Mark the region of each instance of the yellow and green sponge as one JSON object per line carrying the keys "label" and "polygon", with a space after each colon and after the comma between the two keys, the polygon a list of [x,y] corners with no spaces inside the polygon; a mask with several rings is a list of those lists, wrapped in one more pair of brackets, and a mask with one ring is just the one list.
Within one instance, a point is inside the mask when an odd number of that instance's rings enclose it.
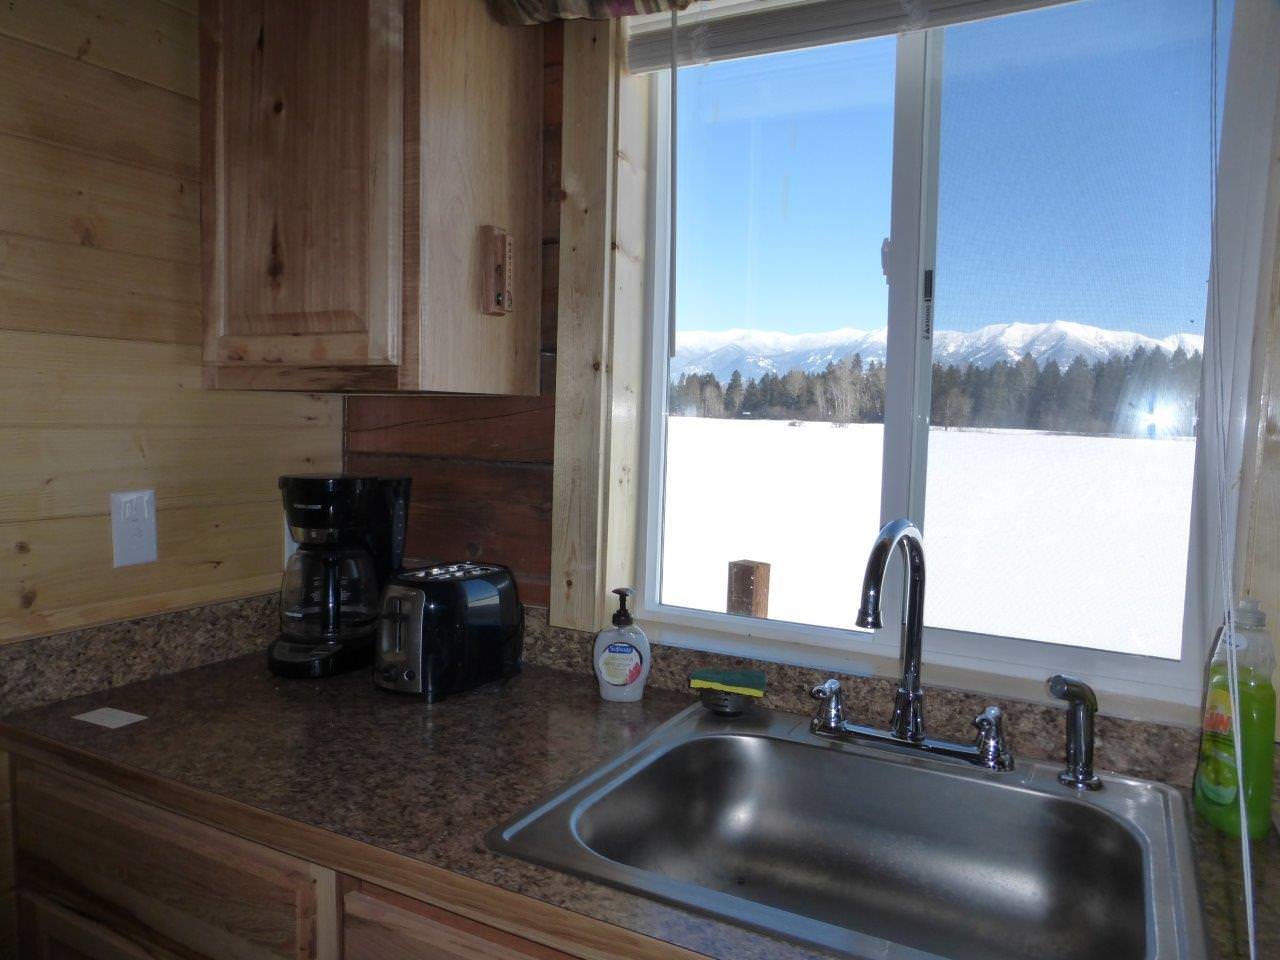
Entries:
{"label": "yellow and green sponge", "polygon": [[732,669],[700,668],[691,673],[689,683],[690,688],[696,690],[711,690],[758,698],[763,697],[766,686],[766,675],[761,671],[746,669]]}

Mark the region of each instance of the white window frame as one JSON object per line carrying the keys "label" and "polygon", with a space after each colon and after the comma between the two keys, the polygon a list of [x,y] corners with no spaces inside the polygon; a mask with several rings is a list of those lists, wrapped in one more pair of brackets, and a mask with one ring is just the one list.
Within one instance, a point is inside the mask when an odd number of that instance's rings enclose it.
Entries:
{"label": "white window frame", "polygon": [[[1181,723],[1196,723],[1209,636],[1223,614],[1220,592],[1213,589],[1217,545],[1235,543],[1239,521],[1238,482],[1225,515],[1205,507],[1217,486],[1212,459],[1225,454],[1229,475],[1239,479],[1246,437],[1255,428],[1257,409],[1249,404],[1250,355],[1258,316],[1263,317],[1275,258],[1276,205],[1266,201],[1271,150],[1275,149],[1278,65],[1273,44],[1280,35],[1280,17],[1266,0],[1238,0],[1233,26],[1219,174],[1217,223],[1214,253],[1224,288],[1240,302],[1223,303],[1220,328],[1207,338],[1201,430],[1208,430],[1222,414],[1228,425],[1225,452],[1214,437],[1198,436],[1182,651],[1179,661],[925,626],[926,680],[991,694],[1046,700],[1043,679],[1054,672],[1077,672],[1111,697],[1106,712]],[[651,315],[647,348],[644,446],[636,549],[637,617],[659,643],[860,674],[896,676],[900,629],[895,618],[877,632],[751,618],[662,604],[659,596],[667,415],[669,183],[669,71],[652,74],[650,219]],[[900,34],[895,98],[892,242],[887,264],[890,283],[888,348],[896,363],[887,372],[881,523],[905,514],[922,521],[927,557],[928,519],[924,511],[931,359],[925,340],[920,277],[933,266],[936,224],[922,219],[920,206],[936,217],[938,114],[942,29]],[[1209,383],[1209,349],[1220,349],[1227,364],[1227,410],[1217,410]],[[885,604],[897,610],[900,594],[896,568]]]}

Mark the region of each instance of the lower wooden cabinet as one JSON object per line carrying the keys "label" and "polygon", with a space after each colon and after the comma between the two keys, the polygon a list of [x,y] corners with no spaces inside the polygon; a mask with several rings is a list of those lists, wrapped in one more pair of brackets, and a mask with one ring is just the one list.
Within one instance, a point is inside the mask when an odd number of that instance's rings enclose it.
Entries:
{"label": "lower wooden cabinet", "polygon": [[[15,833],[17,893],[8,897],[10,914],[16,909],[21,960],[371,960],[573,960],[569,954],[275,850],[83,780],[23,761],[15,767],[13,806]],[[7,901],[0,897],[0,930]]]}
{"label": "lower wooden cabinet", "polygon": [[[49,903],[63,921],[70,915],[109,930],[144,956],[248,960],[338,958],[336,874],[317,866],[104,789],[25,764],[18,768],[15,786],[16,860],[22,919],[19,926],[24,956],[86,956],[99,960],[127,956],[114,947],[97,952],[41,953],[45,943],[38,933],[53,922],[39,904]],[[37,920],[34,945],[29,943],[27,918],[34,912]]]}
{"label": "lower wooden cabinet", "polygon": [[144,947],[77,913],[36,895],[23,894],[20,898],[21,923],[23,940],[23,957],[27,960],[168,960],[173,955],[152,946]]}
{"label": "lower wooden cabinet", "polygon": [[14,960],[17,955],[17,916],[12,843],[12,817],[10,765],[10,756],[0,749],[0,960]]}
{"label": "lower wooden cabinet", "polygon": [[16,893],[12,891],[0,895],[0,960],[14,960],[18,954],[17,925],[17,902]]}
{"label": "lower wooden cabinet", "polygon": [[572,960],[569,955],[380,888],[363,884],[345,893],[343,900],[343,920],[344,960]]}

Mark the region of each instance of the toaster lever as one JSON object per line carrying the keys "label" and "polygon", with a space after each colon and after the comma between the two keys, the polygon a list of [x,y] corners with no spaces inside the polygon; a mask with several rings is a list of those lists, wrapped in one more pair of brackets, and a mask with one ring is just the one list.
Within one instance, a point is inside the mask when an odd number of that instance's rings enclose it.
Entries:
{"label": "toaster lever", "polygon": [[403,609],[403,599],[397,596],[391,598],[390,604],[392,611],[386,616],[394,625],[394,652],[403,652],[403,627],[408,618]]}

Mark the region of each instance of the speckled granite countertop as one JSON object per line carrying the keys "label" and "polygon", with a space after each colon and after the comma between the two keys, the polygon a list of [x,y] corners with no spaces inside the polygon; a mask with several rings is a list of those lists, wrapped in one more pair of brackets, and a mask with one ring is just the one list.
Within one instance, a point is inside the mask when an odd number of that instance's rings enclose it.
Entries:
{"label": "speckled granite countertop", "polygon": [[[635,742],[690,702],[684,695],[652,690],[641,704],[603,704],[592,679],[534,667],[515,680],[434,705],[377,691],[364,673],[317,682],[281,681],[267,673],[261,655],[252,655],[7,716],[2,723],[84,752],[369,844],[723,960],[796,960],[829,955],[490,852],[482,835]],[[1206,832],[1196,831],[1202,887],[1214,953],[1219,959],[1242,957],[1237,849]],[[1280,956],[1280,841],[1274,833],[1256,848],[1260,927],[1259,957]],[[109,731],[71,718],[101,705],[142,713],[148,721]]]}

